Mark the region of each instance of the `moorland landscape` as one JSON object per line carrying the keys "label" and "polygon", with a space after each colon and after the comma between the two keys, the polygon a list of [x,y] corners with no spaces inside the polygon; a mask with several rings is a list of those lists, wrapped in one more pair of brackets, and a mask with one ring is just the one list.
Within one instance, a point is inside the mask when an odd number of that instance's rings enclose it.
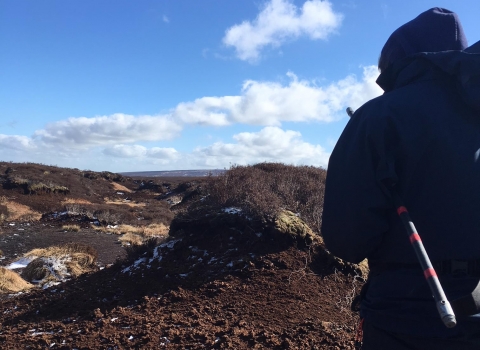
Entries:
{"label": "moorland landscape", "polygon": [[320,228],[326,171],[320,168],[269,163],[233,167],[214,176],[188,177],[144,177],[57,167],[40,164],[0,162],[0,304],[0,349],[354,349],[354,339],[358,315],[350,310],[350,304],[364,282],[366,270],[365,266],[346,263],[333,256],[324,248]]}

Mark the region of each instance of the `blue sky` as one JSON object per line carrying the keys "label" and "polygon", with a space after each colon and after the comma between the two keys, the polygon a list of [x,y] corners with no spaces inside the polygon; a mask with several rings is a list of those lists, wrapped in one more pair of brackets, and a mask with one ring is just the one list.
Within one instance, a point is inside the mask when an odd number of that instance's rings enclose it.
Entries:
{"label": "blue sky", "polygon": [[458,13],[470,44],[480,39],[480,1],[438,1],[372,0],[266,0],[148,0],[16,1],[0,0],[0,161],[33,162],[91,170],[130,171],[226,168],[233,164],[252,164],[265,161],[313,165],[326,167],[329,156],[348,119],[344,109],[349,106],[356,108],[383,92],[375,84],[379,52],[390,34],[398,27],[431,7],[444,7]]}

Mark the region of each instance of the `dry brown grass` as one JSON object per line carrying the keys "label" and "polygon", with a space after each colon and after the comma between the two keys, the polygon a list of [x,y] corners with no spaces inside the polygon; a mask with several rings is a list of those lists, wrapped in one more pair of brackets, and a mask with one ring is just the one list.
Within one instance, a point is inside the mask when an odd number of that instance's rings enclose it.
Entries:
{"label": "dry brown grass", "polygon": [[159,223],[157,224],[153,224],[149,225],[144,228],[143,235],[146,237],[167,236],[169,232],[169,227],[163,224],[164,223]]}
{"label": "dry brown grass", "polygon": [[79,225],[69,224],[71,225],[64,225],[62,226],[62,230],[70,232],[79,232],[81,228],[80,227]]}
{"label": "dry brown grass", "polygon": [[153,238],[162,237],[164,238],[168,236],[169,229],[165,224],[159,223],[161,224],[151,224],[147,226],[140,226],[142,227],[127,225],[119,225],[118,230],[122,235],[119,239],[123,245],[130,245],[134,246],[143,244],[147,241]]}
{"label": "dry brown grass", "polygon": [[133,191],[124,186],[119,184],[115,182],[111,182],[111,186],[112,185],[114,190],[123,192],[132,193]]}
{"label": "dry brown grass", "polygon": [[[76,243],[72,243],[61,246],[54,246],[46,248],[34,249],[25,254],[25,257],[37,257],[23,271],[22,276],[31,281],[47,278],[51,275],[51,271],[45,265],[45,259],[52,258],[63,260],[70,274],[75,277],[87,272],[95,270],[96,268],[97,253],[95,249],[87,245]],[[36,278],[41,275],[44,277]]]}
{"label": "dry brown grass", "polygon": [[67,198],[61,202],[62,205],[71,204],[78,204],[89,205],[94,204],[89,201],[84,199],[74,198]]}
{"label": "dry brown grass", "polygon": [[125,234],[129,233],[133,234],[142,235],[144,230],[144,227],[129,225],[123,224],[118,226],[118,233],[121,234]]}
{"label": "dry brown grass", "polygon": [[106,204],[123,205],[127,205],[131,207],[145,207],[146,205],[146,203],[138,203],[125,200],[121,199],[112,199],[112,200],[107,197],[103,199],[104,200]]}
{"label": "dry brown grass", "polygon": [[130,234],[139,236],[143,239],[153,237],[161,237],[168,236],[169,231],[169,227],[160,222],[155,224],[151,224],[147,226],[136,226],[123,224],[113,227],[91,225],[91,228],[97,232],[116,234]]}
{"label": "dry brown grass", "polygon": [[108,229],[107,227],[103,226],[99,226],[92,224],[90,226],[95,232],[106,233],[116,233],[112,231],[114,230],[112,229]]}
{"label": "dry brown grass", "polygon": [[23,256],[27,257],[31,256],[42,257],[61,257],[66,255],[79,253],[91,257],[88,259],[89,263],[93,263],[97,259],[97,254],[96,250],[92,247],[84,244],[76,243],[69,243],[64,245],[58,246],[53,246],[45,248],[40,248],[34,249],[28,252]]}
{"label": "dry brown grass", "polygon": [[2,267],[0,267],[0,293],[16,293],[30,289],[34,286],[23,279],[15,272]]}
{"label": "dry brown grass", "polygon": [[5,221],[36,221],[41,220],[42,214],[38,212],[33,210],[29,207],[25,205],[20,204],[10,200],[4,200],[1,204],[7,207],[8,214],[5,219]]}
{"label": "dry brown grass", "polygon": [[136,234],[130,233],[126,233],[119,238],[119,240],[122,244],[123,245],[140,245],[144,242],[144,238],[141,236]]}
{"label": "dry brown grass", "polygon": [[121,233],[118,225],[112,226],[111,225],[105,226],[97,226],[93,224],[91,224],[91,227],[94,231],[107,234],[115,234],[120,235]]}
{"label": "dry brown grass", "polygon": [[22,272],[22,277],[29,281],[36,282],[41,281],[40,284],[44,284],[48,282],[57,282],[65,279],[68,275],[76,277],[84,273],[92,271],[93,269],[83,264],[77,260],[69,260],[65,257],[58,259],[62,261],[65,267],[62,269],[58,269],[59,265],[57,263],[57,271],[52,265],[52,257],[39,257],[30,262]]}
{"label": "dry brown grass", "polygon": [[90,266],[81,264],[77,261],[73,261],[68,261],[65,263],[67,267],[69,272],[72,276],[77,277],[83,274],[95,270],[90,267]]}

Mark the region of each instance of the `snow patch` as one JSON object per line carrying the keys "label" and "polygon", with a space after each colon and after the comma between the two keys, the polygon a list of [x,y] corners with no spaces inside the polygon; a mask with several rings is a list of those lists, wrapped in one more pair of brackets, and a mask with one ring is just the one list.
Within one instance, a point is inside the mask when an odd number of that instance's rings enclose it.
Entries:
{"label": "snow patch", "polygon": [[154,248],[153,255],[150,259],[143,257],[138,259],[131,265],[123,269],[121,273],[127,273],[131,274],[135,270],[137,269],[143,264],[150,268],[150,264],[154,261],[160,262],[162,259],[162,252],[166,250],[172,250],[176,243],[182,240],[178,239],[176,240],[172,240],[161,244]]}
{"label": "snow patch", "polygon": [[122,270],[122,274],[123,273],[131,272],[132,269],[137,269],[139,266],[141,264],[147,260],[146,258],[139,258],[141,259],[137,259],[133,264],[134,265],[129,266]]}
{"label": "snow patch", "polygon": [[223,211],[224,212],[228,214],[237,214],[242,212],[243,211],[239,208],[234,207],[230,207],[228,208],[224,208]]}
{"label": "snow patch", "polygon": [[17,269],[21,269],[25,268],[28,264],[36,258],[37,257],[33,256],[31,257],[23,257],[13,262],[9,265],[4,268],[11,270]]}
{"label": "snow patch", "polygon": [[178,240],[172,240],[168,242],[163,243],[158,246],[154,249],[154,253],[152,258],[149,261],[149,263],[151,263],[155,260],[162,261],[161,250],[166,249],[173,249],[173,248],[177,242],[181,241],[181,239],[176,239]]}

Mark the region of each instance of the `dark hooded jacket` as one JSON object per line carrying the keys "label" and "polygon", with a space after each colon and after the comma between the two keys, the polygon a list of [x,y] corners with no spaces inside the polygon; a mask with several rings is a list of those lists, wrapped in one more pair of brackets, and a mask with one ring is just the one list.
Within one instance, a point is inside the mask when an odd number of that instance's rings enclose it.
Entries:
{"label": "dark hooded jacket", "polygon": [[397,29],[388,39],[381,52],[379,63],[379,67],[382,71],[391,64],[409,55],[421,52],[435,52],[451,50],[464,50],[467,46],[467,41],[460,22],[456,14],[448,10],[441,8],[433,8],[424,12],[414,19]]}
{"label": "dark hooded jacket", "polygon": [[[378,78],[377,83],[385,90],[385,94],[368,102],[355,112],[338,141],[331,156],[328,168],[322,226],[322,232],[327,248],[339,257],[352,262],[359,262],[367,257],[372,271],[378,266],[414,266],[417,261],[407,236],[392,204],[390,192],[385,186],[385,181],[396,182],[396,189],[408,210],[432,262],[453,259],[480,259],[480,52],[474,47],[466,51],[463,33],[458,33],[460,25],[450,25],[455,35],[432,38],[429,31],[412,31],[410,26],[419,27],[425,19],[433,19],[423,14],[395,31],[387,42],[416,42],[414,52],[408,51],[406,44],[399,50],[385,48],[382,52],[387,51],[402,54],[391,62]],[[362,315],[377,327],[402,333],[424,336],[451,336],[459,333],[466,321],[453,329],[446,329],[440,319],[419,264],[417,268],[401,268],[389,270],[370,278],[370,285],[362,305]],[[453,299],[471,292],[478,281],[473,279],[455,280],[445,277],[442,281],[448,298]],[[447,10],[431,9],[429,15],[445,16]],[[442,51],[445,47],[457,47],[456,50]],[[422,51],[424,45],[429,51]]]}

